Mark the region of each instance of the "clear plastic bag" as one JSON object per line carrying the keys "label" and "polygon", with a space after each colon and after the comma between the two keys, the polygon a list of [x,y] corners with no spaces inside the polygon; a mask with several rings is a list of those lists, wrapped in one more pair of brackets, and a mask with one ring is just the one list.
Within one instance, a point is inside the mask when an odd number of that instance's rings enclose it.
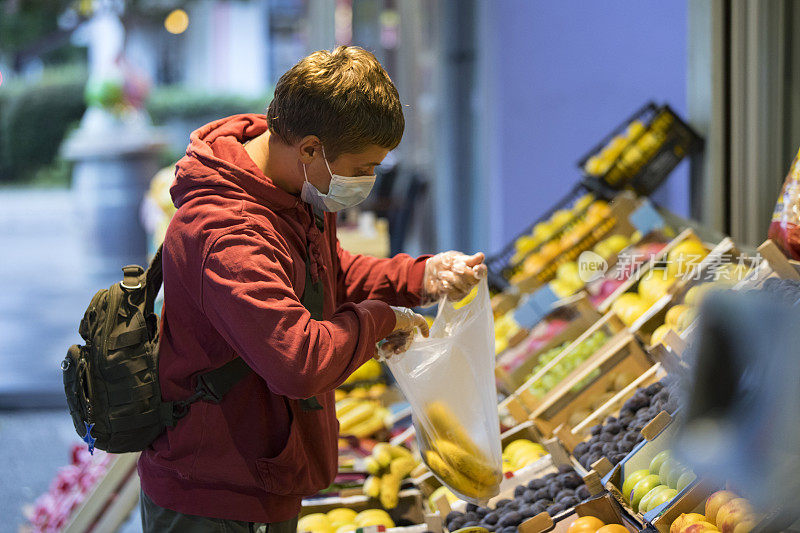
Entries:
{"label": "clear plastic bag", "polygon": [[494,370],[494,327],[487,282],[482,279],[471,301],[470,296],[460,302],[440,301],[437,314],[427,339],[418,334],[407,351],[385,360],[400,388],[412,407],[418,442],[425,462],[438,479],[464,500],[481,505],[498,493],[502,475],[500,431]]}

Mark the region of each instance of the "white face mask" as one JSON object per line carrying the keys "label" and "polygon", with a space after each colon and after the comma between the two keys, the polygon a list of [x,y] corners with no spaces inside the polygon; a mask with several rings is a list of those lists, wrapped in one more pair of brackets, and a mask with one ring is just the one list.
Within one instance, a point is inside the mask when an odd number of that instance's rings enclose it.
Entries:
{"label": "white face mask", "polygon": [[334,212],[355,206],[367,198],[376,180],[376,175],[350,177],[333,174],[327,161],[323,147],[322,151],[324,160],[331,176],[328,194],[323,194],[308,181],[305,163],[303,167],[305,179],[301,192],[301,199],[321,211]]}

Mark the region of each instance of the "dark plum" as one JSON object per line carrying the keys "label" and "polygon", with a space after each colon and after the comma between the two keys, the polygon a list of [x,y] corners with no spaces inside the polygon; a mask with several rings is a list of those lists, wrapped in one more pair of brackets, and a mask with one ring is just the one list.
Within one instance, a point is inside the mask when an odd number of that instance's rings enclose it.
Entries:
{"label": "dark plum", "polygon": [[556,515],[561,512],[565,511],[568,508],[563,505],[558,503],[556,503],[546,508],[546,512],[552,517]]}
{"label": "dark plum", "polygon": [[490,512],[484,516],[483,521],[487,524],[493,525],[497,524],[498,520],[499,520],[499,516],[497,512]]}
{"label": "dark plum", "polygon": [[498,525],[505,527],[512,526],[517,526],[521,523],[522,517],[519,512],[515,511],[510,512],[506,513],[499,519]]}
{"label": "dark plum", "polygon": [[528,483],[528,488],[533,490],[537,490],[546,486],[546,482],[542,479],[538,478],[533,480]]}

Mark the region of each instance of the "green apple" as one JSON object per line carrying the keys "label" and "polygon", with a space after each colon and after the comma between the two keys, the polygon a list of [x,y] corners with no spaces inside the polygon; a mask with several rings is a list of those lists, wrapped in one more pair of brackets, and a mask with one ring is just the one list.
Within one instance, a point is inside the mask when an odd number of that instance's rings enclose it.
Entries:
{"label": "green apple", "polygon": [[649,469],[650,473],[655,474],[659,474],[659,470],[662,465],[666,459],[671,458],[671,453],[669,450],[665,450],[654,456],[650,463]]}
{"label": "green apple", "polygon": [[638,510],[639,504],[642,498],[651,490],[660,484],[659,476],[653,474],[649,474],[637,482],[632,489],[630,499],[631,505],[634,510]]}
{"label": "green apple", "polygon": [[675,459],[671,458],[666,458],[662,463],[659,469],[658,474],[662,484],[666,485],[671,486],[668,481],[669,477],[673,470],[678,469],[681,465]]}
{"label": "green apple", "polygon": [[658,485],[647,493],[641,500],[639,503],[639,509],[642,510],[646,509],[651,499],[660,493],[665,490],[670,490],[670,488],[665,485]]}
{"label": "green apple", "polygon": [[[668,488],[661,491],[649,500],[647,507],[643,509],[644,512],[649,512],[666,502],[671,501],[677,494],[679,492],[672,488]],[[640,506],[640,512],[642,511],[642,506]]]}
{"label": "green apple", "polygon": [[677,468],[673,469],[668,475],[667,480],[667,484],[672,488],[677,488],[679,480],[683,475],[688,473],[692,473],[692,470],[688,467],[684,465],[679,464]]}
{"label": "green apple", "polygon": [[640,480],[651,473],[647,469],[642,469],[633,472],[626,478],[623,484],[622,489],[622,494],[626,499],[630,500],[630,494],[635,484]]}
{"label": "green apple", "polygon": [[689,470],[683,473],[678,479],[676,487],[675,487],[678,492],[682,491],[685,488],[690,484],[698,477],[693,471]]}

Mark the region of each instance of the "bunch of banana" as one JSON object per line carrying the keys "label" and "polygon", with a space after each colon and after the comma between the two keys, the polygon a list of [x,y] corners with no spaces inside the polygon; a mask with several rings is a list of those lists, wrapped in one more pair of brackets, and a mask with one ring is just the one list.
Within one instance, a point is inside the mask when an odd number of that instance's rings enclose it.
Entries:
{"label": "bunch of banana", "polygon": [[547,451],[539,444],[526,439],[517,439],[507,445],[503,452],[503,459],[504,471],[514,472],[538,460],[543,456],[547,455]]}
{"label": "bunch of banana", "polygon": [[336,414],[340,424],[340,435],[353,435],[358,438],[366,438],[388,427],[390,412],[376,401],[348,397],[336,402]]}
{"label": "bunch of banana", "polygon": [[502,479],[502,473],[491,465],[487,457],[475,444],[447,406],[437,401],[429,403],[424,412],[433,427],[433,438],[426,434],[429,449],[424,452],[424,457],[428,467],[442,479],[447,485],[466,496],[477,498],[487,498],[495,495],[499,484]]}
{"label": "bunch of banana", "polygon": [[373,448],[372,455],[366,458],[366,469],[371,474],[364,483],[363,488],[364,495],[374,498],[379,498],[382,506],[386,509],[392,509],[397,506],[400,487],[402,482],[411,472],[417,466],[417,462],[408,450],[400,446],[396,446],[385,443],[379,443]]}

